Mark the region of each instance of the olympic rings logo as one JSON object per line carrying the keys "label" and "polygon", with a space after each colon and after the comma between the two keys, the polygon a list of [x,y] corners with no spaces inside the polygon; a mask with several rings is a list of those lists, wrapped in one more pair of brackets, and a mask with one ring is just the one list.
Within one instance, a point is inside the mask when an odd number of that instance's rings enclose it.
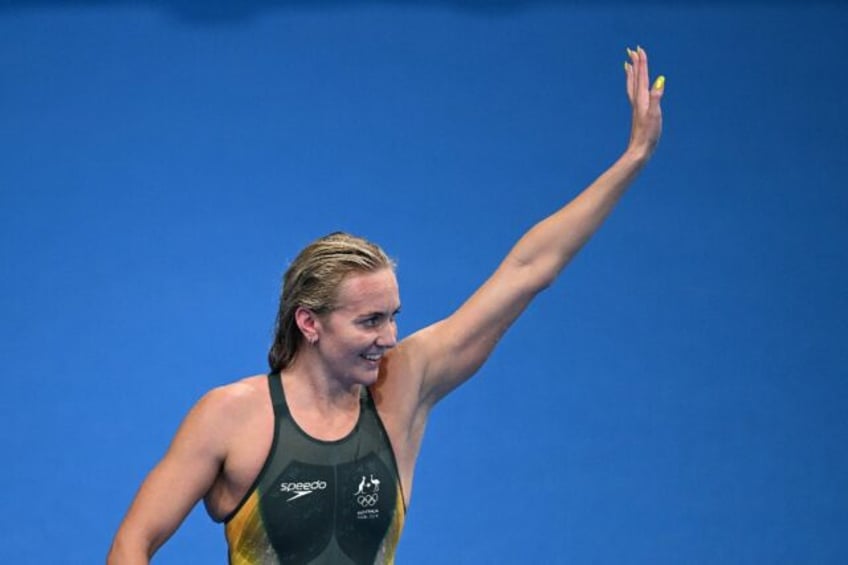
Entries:
{"label": "olympic rings logo", "polygon": [[356,499],[360,506],[365,507],[373,507],[377,503],[378,499],[378,494],[360,494]]}

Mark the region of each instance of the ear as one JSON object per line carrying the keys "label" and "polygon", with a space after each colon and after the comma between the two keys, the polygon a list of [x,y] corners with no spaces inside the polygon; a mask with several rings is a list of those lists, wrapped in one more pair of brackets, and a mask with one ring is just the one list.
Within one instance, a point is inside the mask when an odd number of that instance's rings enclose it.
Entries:
{"label": "ear", "polygon": [[316,314],[311,310],[300,305],[295,312],[295,320],[297,325],[305,339],[308,343],[313,344],[318,341],[320,332],[320,321]]}

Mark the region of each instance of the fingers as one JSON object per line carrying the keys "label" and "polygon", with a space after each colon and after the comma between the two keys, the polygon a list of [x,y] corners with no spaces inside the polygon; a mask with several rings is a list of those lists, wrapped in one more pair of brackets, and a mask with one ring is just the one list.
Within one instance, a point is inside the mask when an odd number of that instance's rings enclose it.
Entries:
{"label": "fingers", "polygon": [[644,51],[638,46],[636,50],[626,49],[627,53],[630,60],[630,64],[626,64],[626,68],[628,76],[628,94],[631,104],[639,104],[640,100],[645,100],[644,92],[647,78],[646,57]]}
{"label": "fingers", "polygon": [[648,65],[648,57],[646,52],[641,47],[637,47],[636,53],[638,60],[638,72],[639,78],[638,82],[640,89],[648,90],[650,84],[649,80]]}
{"label": "fingers", "polygon": [[647,53],[640,46],[636,50],[626,49],[630,61],[624,64],[627,77],[627,87],[632,109],[632,118],[630,139],[628,149],[639,155],[649,156],[654,150],[661,134],[662,126],[662,111],[660,105],[665,86],[665,77],[659,76],[652,86],[650,79]]}
{"label": "fingers", "polygon": [[651,95],[652,99],[659,100],[662,96],[664,92],[665,84],[665,76],[659,75],[655,81],[651,90]]}
{"label": "fingers", "polygon": [[638,69],[639,63],[639,57],[637,52],[627,48],[627,54],[631,62],[625,64],[628,75],[628,94],[631,102],[633,102],[638,92],[639,80],[639,73]]}
{"label": "fingers", "polygon": [[662,96],[665,85],[665,76],[659,76],[651,87],[650,83],[647,52],[642,48],[637,46],[636,50],[626,49],[630,62],[625,62],[624,66],[627,80],[627,94],[631,102],[640,98],[644,101],[643,94],[649,94],[651,98],[658,98]]}
{"label": "fingers", "polygon": [[635,79],[632,64],[625,62],[624,67],[626,75],[626,88],[628,99],[632,103],[634,99],[635,87]]}

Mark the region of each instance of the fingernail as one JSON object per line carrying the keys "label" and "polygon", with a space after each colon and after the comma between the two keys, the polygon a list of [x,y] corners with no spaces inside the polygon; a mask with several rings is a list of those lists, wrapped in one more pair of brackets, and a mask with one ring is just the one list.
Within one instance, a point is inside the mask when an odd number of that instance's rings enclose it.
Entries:
{"label": "fingernail", "polygon": [[624,62],[624,69],[627,73],[629,65],[627,62]]}
{"label": "fingernail", "polygon": [[633,56],[634,52],[628,47],[627,46],[626,51],[628,56],[631,57]]}
{"label": "fingernail", "polygon": [[665,80],[666,80],[664,76],[660,75],[656,80],[654,84],[654,90],[661,90],[664,88],[665,84]]}

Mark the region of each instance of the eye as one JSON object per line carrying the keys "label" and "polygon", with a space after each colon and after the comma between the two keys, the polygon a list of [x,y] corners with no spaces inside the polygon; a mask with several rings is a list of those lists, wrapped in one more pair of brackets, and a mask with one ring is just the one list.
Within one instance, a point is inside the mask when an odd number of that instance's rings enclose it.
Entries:
{"label": "eye", "polygon": [[370,328],[376,327],[380,324],[382,316],[376,315],[364,319],[360,322],[362,326]]}

